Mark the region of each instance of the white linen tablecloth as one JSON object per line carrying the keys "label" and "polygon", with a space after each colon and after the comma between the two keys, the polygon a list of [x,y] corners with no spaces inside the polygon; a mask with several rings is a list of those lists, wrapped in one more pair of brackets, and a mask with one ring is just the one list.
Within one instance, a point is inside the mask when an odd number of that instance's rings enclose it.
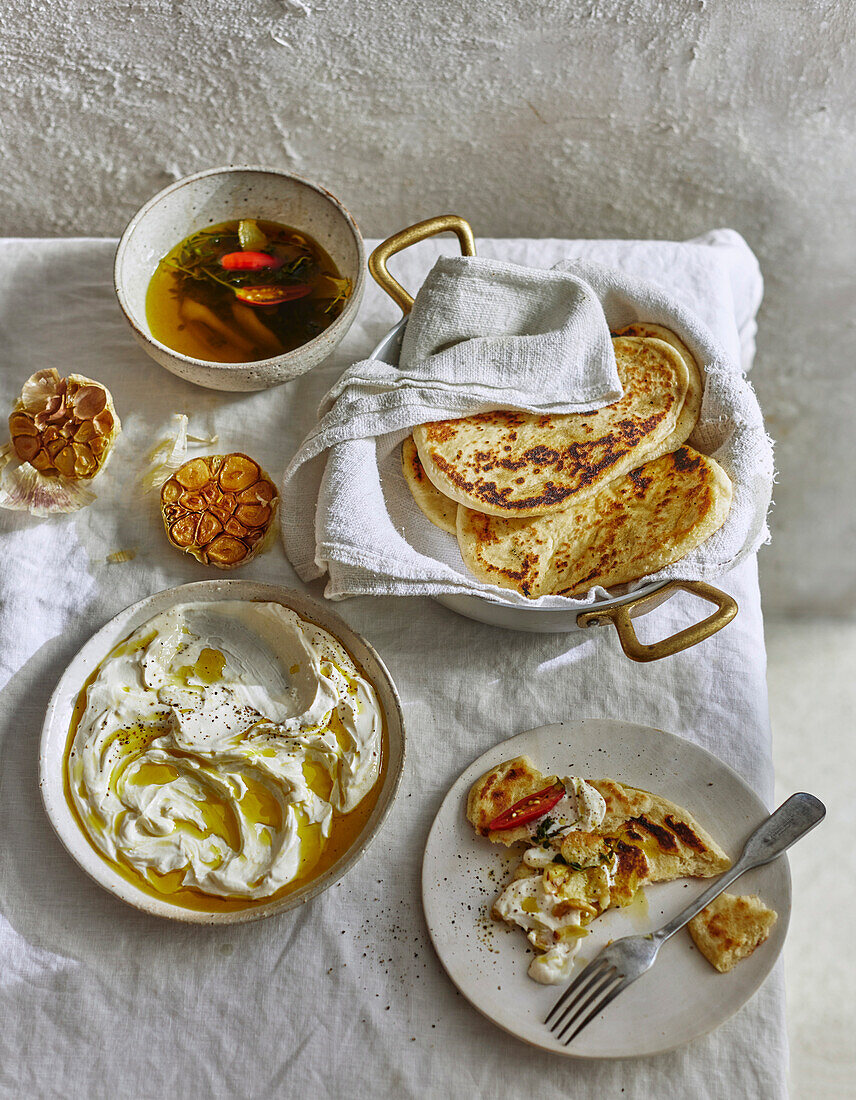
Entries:
{"label": "white linen tablecloth", "polygon": [[[297,912],[234,928],[185,926],[147,917],[107,895],[79,870],[54,836],[40,803],[37,778],[38,744],[45,706],[63,668],[86,639],[121,608],[164,587],[216,575],[167,546],[153,498],[136,495],[143,456],[177,411],[189,414],[191,432],[219,434],[217,450],[246,449],[277,479],[313,420],[318,401],[346,364],[363,357],[397,318],[393,305],[371,286],[356,324],[334,358],[307,377],[263,394],[221,394],[188,385],[162,370],[134,344],[111,291],[112,241],[0,241],[0,409],[9,408],[25,377],[44,366],[91,375],[110,386],[125,427],[93,505],[76,515],[45,520],[0,512],[0,1066],[0,1095],[79,1098],[362,1097],[539,1096],[767,1098],[784,1096],[787,1056],[781,966],[738,1014],[713,1034],[671,1054],[640,1060],[583,1063],[538,1052],[498,1031],[466,1003],[446,977],[428,941],[420,901],[420,860],[430,824],[447,788],[470,761],[500,739],[556,719],[606,715],[667,728],[702,744],[737,769],[769,802],[772,787],[763,632],[755,561],[746,562],[721,582],[740,602],[740,615],[727,629],[691,651],[646,667],[624,659],[611,630],[569,635],[515,634],[465,620],[425,598],[359,598],[336,609],[377,647],[398,683],[409,736],[406,771],[393,812],[367,855],[339,884]],[[546,266],[579,251],[606,262],[633,263],[627,245],[573,246],[561,241],[479,241],[479,254]],[[679,628],[699,606],[679,596],[651,615],[641,629],[645,639]],[[278,543],[239,575],[294,586],[298,583]],[[431,241],[395,261],[404,285],[414,288],[442,247]],[[736,326],[750,358],[757,301],[735,285]],[[700,261],[698,279],[729,279],[726,249],[714,264]],[[107,554],[135,548],[133,561],[110,565]]]}

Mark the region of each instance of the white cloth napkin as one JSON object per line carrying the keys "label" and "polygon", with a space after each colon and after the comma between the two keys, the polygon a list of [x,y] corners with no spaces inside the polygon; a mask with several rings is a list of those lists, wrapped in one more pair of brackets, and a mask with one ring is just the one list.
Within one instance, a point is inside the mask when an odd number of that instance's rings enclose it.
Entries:
{"label": "white cloth napkin", "polygon": [[[595,587],[580,601],[547,595],[535,601],[477,580],[463,565],[455,538],[433,527],[418,511],[401,473],[399,447],[414,425],[430,420],[458,417],[500,406],[568,413],[605,404],[615,362],[607,362],[608,331],[639,320],[660,323],[680,334],[703,368],[705,385],[700,420],[689,442],[719,461],[735,485],[732,505],[724,527],[681,561],[634,583],[630,589],[652,580],[717,578],[756,551],[768,537],[766,518],[772,494],[773,454],[755,395],[742,370],[731,280],[715,276],[704,282],[697,277],[697,251],[706,247],[714,264],[735,265],[755,310],[762,294],[757,261],[743,240],[727,229],[673,248],[673,261],[658,284],[633,273],[633,261],[662,250],[661,242],[628,244],[617,264],[570,258],[551,270],[524,270],[494,261],[457,258],[438,262],[418,296],[404,333],[399,367],[375,359],[354,365],[331,390],[319,409],[320,420],[287,470],[283,487],[285,515],[293,517],[283,527],[286,552],[303,580],[329,575],[325,595],[337,599],[359,594],[405,595],[468,592],[521,605],[549,608],[590,603],[605,591]],[[495,299],[490,293],[493,278],[498,284]]]}
{"label": "white cloth napkin", "polygon": [[[745,561],[721,582],[741,605],[737,620],[700,646],[655,665],[636,665],[624,658],[610,629],[567,635],[522,635],[462,619],[430,599],[364,598],[342,604],[342,614],[375,646],[395,677],[405,714],[409,750],[401,788],[386,824],[369,851],[339,884],[295,912],[239,927],[206,928],[156,920],[123,905],[88,879],[58,842],[43,811],[38,790],[39,737],[47,702],[63,670],[86,640],[123,607],[168,586],[220,576],[167,545],[153,499],[137,496],[142,454],[165,432],[175,411],[188,413],[194,433],[220,436],[215,450],[246,450],[277,478],[310,426],[319,401],[348,363],[363,358],[396,318],[393,305],[370,285],[360,314],[337,355],[309,375],[264,394],[231,394],[199,389],[163,371],[136,346],[116,305],[110,278],[115,240],[0,241],[0,408],[7,409],[29,372],[50,365],[91,375],[109,385],[125,428],[90,509],[46,521],[0,511],[0,1097],[46,1100],[313,1098],[368,1100],[530,1095],[535,1081],[539,1100],[574,1097],[784,1100],[787,1051],[781,966],[733,1020],[681,1050],[653,1058],[585,1063],[537,1052],[498,1030],[458,995],[432,950],[420,907],[420,866],[429,826],[449,786],[472,760],[504,737],[566,717],[609,716],[671,730],[710,750],[733,767],[769,802],[772,792],[763,628],[754,560]],[[714,288],[717,301],[732,293],[747,362],[753,345],[752,301],[742,288],[743,269],[711,260],[737,246],[690,248],[689,281]],[[628,244],[486,239],[479,252],[524,264],[553,263],[568,254],[627,259]],[[279,542],[240,571],[242,578],[299,586]],[[677,596],[646,619],[659,637],[687,625],[689,597]],[[689,246],[664,243],[640,257],[635,272],[657,280]],[[430,241],[399,263],[405,286],[430,267],[442,245]],[[111,565],[109,553],[134,548],[135,559]],[[737,329],[726,335],[738,356]]]}
{"label": "white cloth napkin", "polygon": [[589,285],[572,271],[542,270],[479,257],[441,257],[435,264],[415,299],[396,366],[379,359],[368,359],[349,368],[324,399],[324,440],[355,438],[358,432],[370,436],[434,419],[494,408],[500,403],[526,410],[565,413],[588,411],[613,402],[622,396],[608,325],[601,304]]}

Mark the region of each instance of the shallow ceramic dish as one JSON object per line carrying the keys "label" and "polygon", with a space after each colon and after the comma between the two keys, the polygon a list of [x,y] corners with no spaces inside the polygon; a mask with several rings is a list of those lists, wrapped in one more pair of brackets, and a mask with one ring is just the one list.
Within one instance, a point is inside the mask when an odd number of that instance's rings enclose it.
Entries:
{"label": "shallow ceramic dish", "polygon": [[[133,216],[120,239],[114,263],[114,285],[118,301],[139,343],[153,359],[179,377],[209,388],[233,391],[259,390],[275,386],[303,374],[327,358],[346,334],[357,314],[365,285],[365,255],[361,233],[349,212],[328,190],[290,173],[253,166],[212,168],[177,181],[154,196]],[[316,338],[286,354],[252,363],[219,363],[197,359],[176,352],[152,336],[146,317],[145,300],[149,282],[161,258],[189,234],[213,224],[246,217],[277,221],[309,233],[328,251],[342,275],[351,279],[354,290],[338,318]]]}
{"label": "shallow ceramic dish", "polygon": [[[434,820],[425,851],[422,880],[423,904],[432,942],[450,978],[474,1007],[505,1031],[541,1049],[574,1057],[609,1058],[649,1055],[673,1049],[716,1028],[738,1010],[763,983],[781,951],[787,931],[791,904],[790,871],[784,856],[739,878],[729,890],[738,894],[757,893],[779,916],[768,940],[727,974],[719,974],[701,955],[684,929],[665,945],[654,967],[607,1008],[568,1048],[559,1043],[542,1022],[565,986],[540,986],[526,975],[531,955],[523,932],[493,921],[487,911],[521,857],[478,837],[465,817],[467,792],[478,777],[501,761],[526,753],[542,772],[612,779],[660,794],[688,810],[734,860],[747,836],[769,814],[760,799],[732,769],[693,743],[654,728],[605,719],[588,719],[541,727],[504,741],[472,763],[453,785]],[[710,880],[685,879],[645,887],[647,905],[609,911],[593,921],[576,961],[575,974],[611,939],[654,930],[709,886]]]}
{"label": "shallow ceramic dish", "polygon": [[[385,666],[371,645],[333,612],[299,592],[272,585],[240,580],[195,582],[158,593],[120,612],[85,644],[63,674],[48,706],[40,742],[40,788],[46,812],[64,847],[87,874],[116,897],[148,913],[180,921],[209,924],[237,924],[256,920],[298,907],[334,884],[360,859],[380,829],[390,809],[401,778],[405,752],[403,715],[396,688]],[[379,798],[364,828],[347,852],[322,874],[288,895],[265,904],[227,912],[206,912],[191,910],[151,896],[123,877],[91,845],[75,819],[64,794],[64,759],[73,707],[86,680],[112,648],[150,618],[180,602],[225,600],[276,601],[325,629],[341,641],[375,687],[386,719],[388,758]]]}
{"label": "shallow ceramic dish", "polygon": [[[581,610],[570,601],[568,608],[531,608],[509,603],[498,588],[494,598],[462,593],[443,593],[433,597],[440,603],[461,615],[490,625],[530,632],[571,632],[596,626],[614,625],[624,653],[634,661],[648,662],[672,655],[699,643],[726,626],[737,615],[738,605],[731,596],[706,582],[672,580],[649,583],[634,589],[631,593],[604,598]],[[475,256],[475,242],[470,225],[457,215],[441,215],[410,226],[382,242],[369,257],[369,270],[375,280],[401,309],[405,317],[376,345],[370,356],[393,365],[398,363],[404,331],[414,299],[389,272],[387,262],[392,256],[418,242],[444,232],[455,232],[464,256]],[[648,644],[639,641],[631,620],[652,611],[679,590],[688,591],[717,608],[711,615],[664,639]]]}

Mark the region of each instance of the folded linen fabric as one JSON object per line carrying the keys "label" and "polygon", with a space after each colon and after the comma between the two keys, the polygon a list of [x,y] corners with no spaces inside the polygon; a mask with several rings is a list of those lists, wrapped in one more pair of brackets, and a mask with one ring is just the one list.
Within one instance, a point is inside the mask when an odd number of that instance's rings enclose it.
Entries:
{"label": "folded linen fabric", "polygon": [[[445,317],[446,296],[457,302],[453,281],[472,264],[479,263],[478,277],[499,264],[457,258],[438,265],[417,300],[401,346],[413,357],[399,367],[375,358],[348,370],[322,403],[320,423],[308,436],[284,475],[283,514],[292,518],[283,528],[286,553],[303,580],[330,574],[326,594],[330,599],[362,594],[429,594],[464,591],[525,606],[556,607],[588,603],[605,593],[595,587],[581,600],[549,595],[533,601],[515,592],[478,582],[463,565],[455,539],[427,522],[414,504],[401,472],[399,445],[418,422],[459,417],[493,407],[543,408],[518,399],[523,391],[499,380],[510,377],[512,359],[500,356],[495,370],[488,349],[504,344],[495,327],[487,338],[472,336],[447,347],[454,324]],[[755,551],[768,537],[766,518],[772,491],[773,459],[760,408],[738,360],[732,276],[698,280],[696,242],[687,242],[687,265],[693,280],[682,281],[680,263],[673,263],[658,285],[588,259],[568,261],[538,276],[568,275],[586,289],[580,300],[586,310],[593,295],[613,330],[637,320],[659,323],[678,333],[704,370],[704,392],[700,419],[689,443],[718,460],[735,484],[732,506],[724,526],[683,560],[633,584],[631,588],[653,579],[710,579],[719,576]],[[715,261],[740,266],[753,298],[751,315],[760,297],[760,276],[754,256],[737,234],[721,231],[731,248]],[[486,404],[484,387],[475,397],[466,383],[456,387],[451,369],[454,352],[467,370],[495,383],[493,400]],[[466,300],[488,313],[489,285]],[[531,302],[519,316],[549,318],[550,304],[541,314]],[[702,241],[715,247],[723,241],[711,233]],[[698,317],[701,313],[714,323],[716,333]],[[639,253],[659,245],[634,244]],[[559,394],[554,386],[547,397],[554,402]]]}
{"label": "folded linen fabric", "polygon": [[[375,434],[371,425],[383,422],[387,430],[450,416],[463,416],[502,405],[526,410],[565,413],[588,411],[609,404],[622,396],[608,325],[599,301],[587,284],[571,271],[539,270],[505,262],[471,257],[440,257],[414,300],[397,364],[373,358],[352,365],[330,391],[319,409],[322,415],[334,411],[335,422],[365,425],[367,434]],[[334,421],[323,421],[319,427],[330,432]]]}

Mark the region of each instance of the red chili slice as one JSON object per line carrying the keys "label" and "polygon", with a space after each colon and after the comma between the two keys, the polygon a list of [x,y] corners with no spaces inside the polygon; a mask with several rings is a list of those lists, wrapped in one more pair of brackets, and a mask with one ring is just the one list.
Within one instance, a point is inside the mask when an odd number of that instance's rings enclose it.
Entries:
{"label": "red chili slice", "polygon": [[235,293],[238,299],[252,306],[271,306],[298,299],[309,295],[313,289],[311,285],[301,285],[281,286],[273,285],[235,288]]}
{"label": "red chili slice", "polygon": [[281,261],[267,253],[256,251],[239,251],[226,254],[220,260],[222,267],[227,270],[244,271],[253,271],[274,268],[281,266]]}
{"label": "red chili slice", "polygon": [[557,804],[565,794],[565,787],[560,781],[518,801],[494,819],[488,825],[488,830],[493,831],[509,829],[524,825],[545,814]]}

